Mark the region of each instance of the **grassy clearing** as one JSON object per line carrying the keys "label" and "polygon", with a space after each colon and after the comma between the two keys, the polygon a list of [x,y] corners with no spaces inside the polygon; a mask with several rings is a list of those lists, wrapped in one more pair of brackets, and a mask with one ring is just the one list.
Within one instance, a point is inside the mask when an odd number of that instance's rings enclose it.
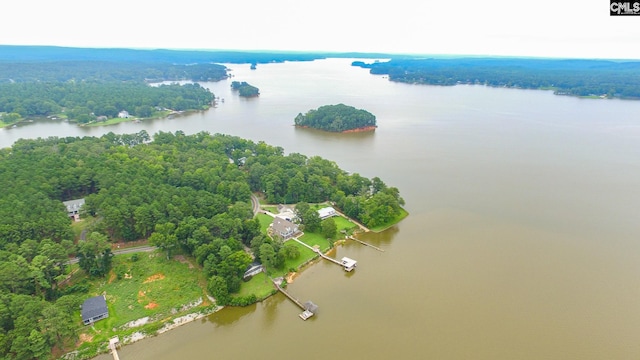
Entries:
{"label": "grassy clearing", "polygon": [[[138,261],[132,261],[132,254],[115,255],[113,259],[113,269],[107,277],[93,280],[87,297],[105,293],[110,316],[89,326],[82,326],[80,333],[82,343],[78,349],[82,359],[106,351],[106,344],[111,337],[117,335],[122,339],[136,332],[154,334],[157,330],[177,317],[194,312],[207,313],[213,311],[214,307],[207,299],[202,284],[207,284],[202,271],[185,260],[179,261],[172,259],[168,261],[162,252],[138,253]],[[149,317],[148,323],[132,327],[126,325],[131,322]],[[122,279],[118,279],[116,273],[121,270],[126,270]],[[199,305],[199,299],[205,300]]]}

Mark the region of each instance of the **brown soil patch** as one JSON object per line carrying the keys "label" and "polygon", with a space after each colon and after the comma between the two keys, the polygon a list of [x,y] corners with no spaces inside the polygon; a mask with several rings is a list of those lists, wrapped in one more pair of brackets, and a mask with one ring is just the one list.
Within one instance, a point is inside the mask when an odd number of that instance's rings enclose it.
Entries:
{"label": "brown soil patch", "polygon": [[86,342],[90,342],[93,340],[93,336],[85,333],[83,333],[79,335],[78,346],[83,343]]}
{"label": "brown soil patch", "polygon": [[117,275],[113,272],[111,272],[109,277],[108,282],[110,285],[114,280],[115,282],[116,276]]}
{"label": "brown soil patch", "polygon": [[165,277],[165,275],[158,273],[159,274],[155,274],[147,278],[143,283],[147,283],[155,281],[164,279]]}
{"label": "brown soil patch", "polygon": [[286,276],[286,280],[287,284],[292,284],[297,274],[296,272],[291,272]]}
{"label": "brown soil patch", "polygon": [[159,305],[157,303],[153,302],[150,303],[145,306],[146,309],[154,309],[158,307]]}
{"label": "brown soil patch", "polygon": [[142,297],[146,296],[145,292],[141,290],[138,292],[138,297]]}

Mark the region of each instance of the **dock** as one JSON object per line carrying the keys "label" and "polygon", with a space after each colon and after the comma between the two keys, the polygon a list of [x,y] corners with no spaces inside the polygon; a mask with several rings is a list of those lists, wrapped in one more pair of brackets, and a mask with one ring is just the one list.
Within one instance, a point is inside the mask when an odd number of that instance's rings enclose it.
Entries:
{"label": "dock", "polygon": [[373,245],[360,240],[352,236],[348,236],[347,239],[353,240],[362,244],[363,245],[368,246],[382,252],[386,251],[385,250],[380,248]]}
{"label": "dock", "polygon": [[306,244],[298,239],[294,237],[295,238],[290,238],[293,240],[308,248],[317,253],[320,257],[343,267],[345,271],[351,272],[356,266],[357,261],[346,257],[344,257],[339,261],[328,256],[322,253],[322,251],[316,247],[312,247]]}
{"label": "dock", "polygon": [[119,356],[117,350],[117,345],[119,345],[119,339],[117,336],[112,338],[109,341],[109,348],[114,359],[115,360],[119,360]]}
{"label": "dock", "polygon": [[292,302],[304,311],[298,315],[302,320],[306,320],[313,316],[317,310],[318,306],[312,302],[308,301],[303,304],[296,298],[289,293],[283,288],[281,287],[279,283],[272,279],[273,284],[277,289],[279,291],[292,301]]}

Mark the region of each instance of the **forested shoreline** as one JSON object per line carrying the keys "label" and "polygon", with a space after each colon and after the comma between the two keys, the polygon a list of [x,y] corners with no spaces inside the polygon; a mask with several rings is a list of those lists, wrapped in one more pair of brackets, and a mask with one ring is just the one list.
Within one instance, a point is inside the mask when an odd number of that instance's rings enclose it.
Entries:
{"label": "forested shoreline", "polygon": [[389,80],[406,83],[436,85],[476,84],[500,87],[535,89],[552,89],[556,94],[573,96],[640,99],[640,61],[632,61],[569,59],[500,58],[402,58],[398,57],[385,62],[366,63],[362,61],[354,61],[352,65],[370,69],[370,74],[388,75]]}
{"label": "forested shoreline", "polygon": [[[136,134],[120,135],[110,133],[99,138],[85,137],[19,140],[12,147],[0,150],[0,180],[4,185],[0,221],[0,350],[9,359],[47,359],[53,346],[62,347],[74,342],[81,327],[78,305],[88,296],[89,286],[77,273],[71,283],[64,281],[68,276],[68,256],[79,256],[84,278],[105,277],[111,270],[110,242],[146,239],[168,253],[180,252],[191,256],[210,280],[210,292],[222,287],[231,294],[239,289],[243,272],[252,258],[245,248],[274,249],[273,255],[284,256],[285,248],[261,234],[259,221],[254,216],[250,202],[252,192],[261,193],[269,203],[314,203],[331,201],[346,214],[370,226],[380,225],[395,218],[404,203],[397,188],[387,186],[380,178],[370,179],[343,171],[332,161],[293,153],[285,156],[284,149],[227,135],[200,133],[188,136],[181,132],[154,134],[153,141],[145,131]],[[81,217],[87,221],[86,239],[78,242],[71,230],[71,222],[62,201],[84,197],[86,201]],[[242,304],[256,300],[250,297],[219,301]]]}
{"label": "forested shoreline", "polygon": [[203,110],[211,106],[215,95],[198,84],[171,84],[152,86],[137,82],[52,82],[0,83],[0,121],[7,125],[29,118],[53,116],[82,124],[120,117],[129,117],[148,118],[161,111]]}

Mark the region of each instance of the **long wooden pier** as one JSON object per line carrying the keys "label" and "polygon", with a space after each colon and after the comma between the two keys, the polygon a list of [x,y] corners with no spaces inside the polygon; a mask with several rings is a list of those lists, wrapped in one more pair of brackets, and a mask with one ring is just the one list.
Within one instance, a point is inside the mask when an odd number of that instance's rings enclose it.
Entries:
{"label": "long wooden pier", "polygon": [[272,280],[277,289],[278,290],[282,293],[299,307],[303,310],[306,310],[305,306],[296,298],[294,297],[290,294],[278,284],[274,281]]}
{"label": "long wooden pier", "polygon": [[385,250],[380,248],[373,245],[360,240],[352,236],[348,236],[347,238],[351,240],[353,240],[362,244],[363,245],[371,247],[379,251],[384,252]]}

